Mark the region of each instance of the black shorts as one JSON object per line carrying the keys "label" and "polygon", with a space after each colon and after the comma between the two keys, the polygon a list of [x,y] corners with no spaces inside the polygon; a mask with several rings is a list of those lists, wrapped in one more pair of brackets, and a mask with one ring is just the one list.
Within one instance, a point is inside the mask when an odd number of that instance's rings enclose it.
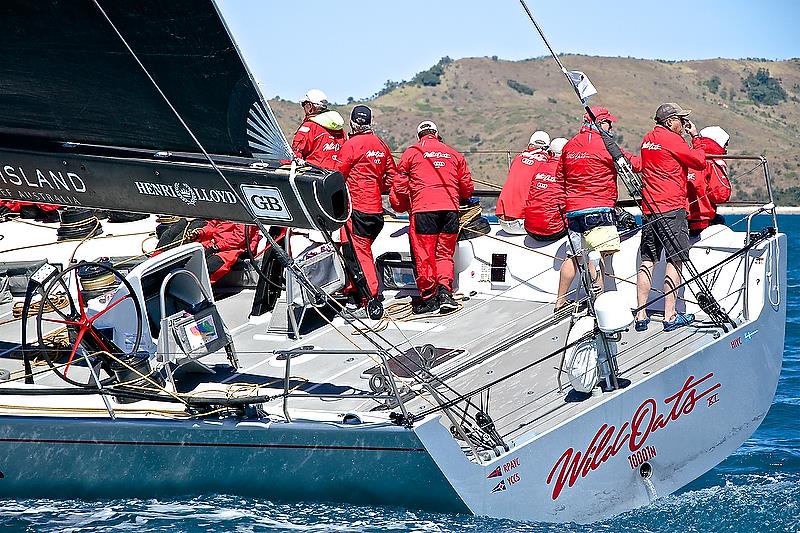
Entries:
{"label": "black shorts", "polygon": [[686,209],[677,209],[658,215],[642,215],[642,232],[640,250],[642,259],[654,262],[659,262],[662,251],[664,251],[668,262],[684,261],[688,260],[689,239]]}
{"label": "black shorts", "polygon": [[422,235],[455,234],[459,232],[459,211],[442,210],[442,211],[421,212],[413,213],[415,225],[415,233]]}
{"label": "black shorts", "polygon": [[567,229],[565,228],[553,234],[545,235],[534,233],[529,231],[527,232],[529,236],[536,240],[546,242],[550,242],[558,240],[562,238],[567,235]]}

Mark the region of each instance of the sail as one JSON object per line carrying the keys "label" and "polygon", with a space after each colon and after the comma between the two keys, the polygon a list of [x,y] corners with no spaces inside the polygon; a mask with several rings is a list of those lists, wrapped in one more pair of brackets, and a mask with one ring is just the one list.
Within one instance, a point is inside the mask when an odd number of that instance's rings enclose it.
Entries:
{"label": "sail", "polygon": [[283,164],[294,156],[271,110],[257,88],[213,0],[37,0],[4,0],[0,5],[5,30],[0,33],[0,199],[250,222],[254,216],[266,224],[336,230],[349,216],[349,196],[341,173],[307,166],[297,168]]}
{"label": "sail", "polygon": [[176,116],[177,112],[202,145],[211,154],[280,160],[292,158],[291,151],[266,101],[262,97],[212,0],[138,0],[134,1],[88,0],[4,0],[0,5],[4,29],[0,34],[0,136],[19,142],[24,139],[122,147],[171,152],[201,152],[198,146]]}

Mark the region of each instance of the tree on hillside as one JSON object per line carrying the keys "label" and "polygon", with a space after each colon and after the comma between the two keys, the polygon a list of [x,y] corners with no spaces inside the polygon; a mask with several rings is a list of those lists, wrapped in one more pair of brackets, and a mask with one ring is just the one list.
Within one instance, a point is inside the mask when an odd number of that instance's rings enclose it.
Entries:
{"label": "tree on hillside", "polygon": [[768,69],[760,68],[755,74],[750,73],[742,80],[743,90],[754,103],[768,105],[775,105],[787,99],[787,94],[781,85],[779,79],[771,77]]}

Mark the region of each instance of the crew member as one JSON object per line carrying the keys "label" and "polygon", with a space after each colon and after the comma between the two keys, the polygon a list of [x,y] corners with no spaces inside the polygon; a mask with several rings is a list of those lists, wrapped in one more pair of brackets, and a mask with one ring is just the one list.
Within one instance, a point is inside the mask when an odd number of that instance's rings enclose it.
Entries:
{"label": "crew member", "polygon": [[504,231],[511,234],[525,234],[524,224],[526,202],[533,177],[537,172],[537,167],[548,159],[547,149],[550,143],[550,135],[542,130],[534,132],[531,136],[526,150],[517,155],[512,162],[504,185],[498,198],[496,208],[496,214]]}
{"label": "crew member", "polygon": [[258,228],[254,225],[246,226],[244,224],[212,219],[208,220],[197,219],[190,221],[186,219],[180,219],[157,231],[159,238],[155,255],[171,248],[191,242],[198,242],[203,246],[211,283],[215,283],[227,274],[240,257],[245,253],[249,245],[250,253],[255,254],[259,237]]}
{"label": "crew member", "polygon": [[[679,285],[682,262],[688,259],[689,242],[687,216],[687,177],[689,169],[704,171],[706,167],[706,157],[695,125],[686,118],[691,112],[674,103],[665,103],[657,108],[654,119],[656,127],[644,137],[641,147],[643,192],[642,211],[642,230],[640,250],[642,262],[637,275],[638,311],[636,316],[635,329],[639,331],[647,330],[649,319],[644,308],[651,289],[653,268],[664,250],[667,261],[664,284],[664,331],[670,331],[689,324],[694,320],[693,314],[676,313],[676,291]],[[684,131],[692,137],[692,149],[688,146],[682,135]]]}
{"label": "crew member", "polygon": [[699,131],[700,136],[697,140],[700,146],[706,153],[706,160],[705,169],[700,172],[688,172],[687,195],[689,203],[688,216],[689,237],[696,237],[707,227],[714,224],[724,224],[724,218],[717,213],[717,206],[728,201],[731,195],[731,186],[728,176],[728,170],[724,159],[711,157],[726,154],[729,136],[725,130],[719,126],[709,126]]}
{"label": "crew member", "polygon": [[[382,198],[381,194],[389,191],[393,179],[396,173],[396,166],[389,147],[372,130],[372,110],[366,105],[357,105],[352,109],[350,121],[351,136],[344,144],[341,149],[337,168],[345,177],[352,204],[352,215],[340,232],[344,256],[349,265],[351,274],[361,269],[370,295],[363,294],[354,300],[363,305],[366,297],[377,298],[379,287],[375,263],[372,253],[372,244],[384,226]],[[359,291],[351,276],[344,293],[355,297]]]}
{"label": "crew member", "polygon": [[36,203],[23,201],[7,200],[0,200],[0,216],[12,213],[19,214],[20,218],[35,219],[44,222],[58,222],[60,219],[58,211],[60,206],[52,204]]}
{"label": "crew member", "polygon": [[536,172],[530,184],[525,210],[524,227],[527,233],[536,240],[545,241],[553,241],[563,238],[568,232],[564,221],[565,197],[563,178],[559,178],[557,170],[561,159],[562,150],[568,141],[564,138],[555,138],[549,144],[547,159],[536,167]]}
{"label": "crew member", "polygon": [[414,314],[430,313],[437,311],[448,312],[459,308],[452,296],[454,277],[454,256],[459,226],[459,203],[471,197],[474,187],[469,169],[464,156],[443,142],[439,136],[437,126],[430,119],[419,123],[417,130],[419,141],[404,152],[397,167],[398,175],[393,184],[390,200],[394,209],[398,211],[410,211],[409,237],[417,272],[416,282],[422,301],[411,308]]}
{"label": "crew member", "polygon": [[333,110],[328,110],[328,101],[326,96],[320,89],[311,89],[304,95],[301,104],[305,113],[304,122],[299,126],[292,143],[292,148],[296,156],[311,164],[330,170],[335,170],[339,151],[347,138],[344,128],[344,120],[338,112]]}
{"label": "crew member", "polygon": [[[618,119],[604,107],[594,106],[590,109],[596,120],[593,124],[588,113],[584,115],[583,127],[563,148],[557,177],[564,180],[565,194],[565,208],[569,238],[566,255],[572,257],[561,264],[557,302],[555,306],[556,311],[567,305],[566,296],[577,270],[577,255],[583,250],[587,252],[598,251],[604,258],[620,250],[620,238],[615,224],[614,209],[617,198],[617,174],[614,162],[605,145],[598,127],[606,134],[611,135],[612,126]],[[597,294],[604,289],[603,269],[605,261],[601,259],[600,272],[591,272],[593,289]],[[625,152],[635,171],[640,171],[641,161],[639,157]]]}

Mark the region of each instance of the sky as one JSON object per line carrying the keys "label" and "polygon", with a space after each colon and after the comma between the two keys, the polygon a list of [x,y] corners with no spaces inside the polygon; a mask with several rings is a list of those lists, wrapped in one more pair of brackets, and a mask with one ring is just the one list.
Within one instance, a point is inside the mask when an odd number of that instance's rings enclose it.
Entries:
{"label": "sky", "polygon": [[[362,100],[381,90],[387,80],[407,80],[447,55],[453,59],[497,55],[500,59],[519,60],[549,54],[518,0],[405,0],[401,1],[363,0],[296,0],[288,3],[275,0],[216,0],[249,66],[267,98],[278,96],[297,102],[309,88],[321,88],[332,102],[345,103],[349,97]],[[612,1],[568,0],[525,0],[555,52],[675,60],[714,58],[718,57],[784,59],[800,57],[800,0],[743,1],[739,0],[616,0]]]}

